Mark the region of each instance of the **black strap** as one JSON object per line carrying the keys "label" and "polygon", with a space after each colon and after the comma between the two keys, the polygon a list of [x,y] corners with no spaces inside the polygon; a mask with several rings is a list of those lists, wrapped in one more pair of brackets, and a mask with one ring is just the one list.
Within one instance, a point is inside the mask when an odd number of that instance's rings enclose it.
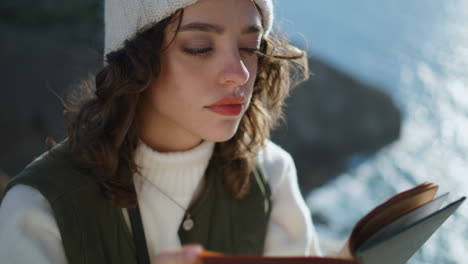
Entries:
{"label": "black strap", "polygon": [[150,264],[149,254],[147,246],[143,227],[139,207],[137,207],[128,209],[129,216],[132,230],[133,234],[133,238],[136,249],[137,259],[138,264]]}

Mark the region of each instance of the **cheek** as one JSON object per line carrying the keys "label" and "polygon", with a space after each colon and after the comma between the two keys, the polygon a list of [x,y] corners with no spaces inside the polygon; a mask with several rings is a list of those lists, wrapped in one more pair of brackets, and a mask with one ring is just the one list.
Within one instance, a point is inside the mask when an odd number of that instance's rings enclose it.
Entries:
{"label": "cheek", "polygon": [[243,62],[249,73],[250,78],[249,81],[255,78],[257,74],[258,68],[258,58],[259,57],[251,55],[253,56],[248,56],[243,59]]}
{"label": "cheek", "polygon": [[257,76],[258,70],[258,60],[256,59],[249,62],[249,64],[247,66],[249,73],[249,79],[247,85],[250,90],[250,94],[251,93]]}
{"label": "cheek", "polygon": [[213,65],[205,61],[198,61],[182,56],[177,56],[177,58],[172,61],[168,68],[167,76],[170,76],[172,85],[177,89],[183,90],[184,93],[203,93],[204,91],[203,87],[208,88],[207,83],[213,80],[216,68],[216,65]]}
{"label": "cheek", "polygon": [[195,65],[189,61],[183,59],[177,56],[168,56],[162,60],[161,69],[159,76],[158,75],[157,85],[160,91],[157,92],[163,100],[166,98],[173,96],[182,96],[193,91],[193,87],[199,80],[203,80],[203,71],[201,71],[199,66]]}
{"label": "cheek", "polygon": [[180,119],[180,115],[186,117],[195,115],[201,107],[207,103],[205,99],[209,96],[209,88],[208,81],[209,79],[207,67],[200,67],[200,65],[195,65],[191,62],[180,58],[171,57],[170,61],[163,61],[160,73],[158,77],[153,83],[151,88],[152,90],[151,99],[157,111],[173,118]]}

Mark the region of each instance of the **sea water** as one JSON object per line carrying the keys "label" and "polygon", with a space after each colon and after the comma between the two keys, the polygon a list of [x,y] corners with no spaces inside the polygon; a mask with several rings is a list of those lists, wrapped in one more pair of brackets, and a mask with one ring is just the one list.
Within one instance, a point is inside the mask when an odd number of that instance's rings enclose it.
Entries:
{"label": "sea water", "polygon": [[[380,87],[392,97],[403,113],[401,136],[399,140],[370,159],[353,168],[333,181],[310,194],[306,200],[314,214],[326,220],[328,224],[316,226],[323,238],[343,239],[348,235],[355,222],[372,208],[392,195],[426,181],[440,184],[440,193],[451,192],[450,201],[468,193],[468,0],[416,0],[412,1],[400,0],[383,1],[367,0],[344,1],[340,0],[317,1],[311,0],[278,0],[277,15],[283,27],[294,40],[301,42],[299,31],[303,34],[311,53],[355,77]],[[463,204],[459,209],[426,243],[408,263],[414,264],[431,263],[468,263],[468,204]]]}

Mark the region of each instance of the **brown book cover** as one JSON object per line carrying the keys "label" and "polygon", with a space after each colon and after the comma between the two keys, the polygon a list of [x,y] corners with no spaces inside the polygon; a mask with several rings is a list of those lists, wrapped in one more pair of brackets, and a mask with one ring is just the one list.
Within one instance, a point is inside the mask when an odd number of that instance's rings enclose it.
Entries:
{"label": "brown book cover", "polygon": [[313,257],[273,257],[251,256],[205,256],[201,258],[203,264],[358,264],[359,262],[348,260],[335,258]]}

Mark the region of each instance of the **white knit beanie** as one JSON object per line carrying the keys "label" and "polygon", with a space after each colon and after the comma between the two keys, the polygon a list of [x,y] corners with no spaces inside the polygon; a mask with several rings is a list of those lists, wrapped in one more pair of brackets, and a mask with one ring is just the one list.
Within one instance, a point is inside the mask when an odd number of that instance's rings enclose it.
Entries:
{"label": "white knit beanie", "polygon": [[[197,0],[105,0],[105,43],[104,54],[114,51],[122,47],[125,40],[132,38],[139,30],[148,25],[156,23],[168,17],[179,9],[184,8],[197,2]],[[263,25],[266,36],[271,31],[273,18],[273,7],[272,0],[253,0],[261,10],[263,18]]]}

